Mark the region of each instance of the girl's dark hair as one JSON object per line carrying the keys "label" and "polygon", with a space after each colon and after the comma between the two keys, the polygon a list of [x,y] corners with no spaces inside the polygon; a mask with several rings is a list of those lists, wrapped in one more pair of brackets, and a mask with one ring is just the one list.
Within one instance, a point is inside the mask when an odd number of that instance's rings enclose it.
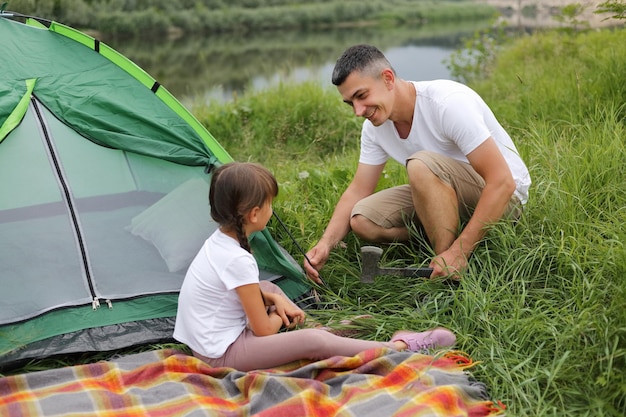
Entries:
{"label": "girl's dark hair", "polygon": [[336,61],[331,78],[332,83],[336,86],[342,85],[351,73],[357,71],[373,77],[378,76],[385,68],[389,68],[396,73],[388,60],[380,50],[374,46],[365,44],[361,44],[352,46],[345,50],[341,57]]}
{"label": "girl's dark hair", "polygon": [[272,173],[266,168],[259,164],[244,162],[230,162],[219,167],[213,172],[209,193],[209,201],[213,220],[226,229],[235,231],[241,247],[249,252],[251,251],[248,239],[244,232],[243,227],[244,216],[255,207],[261,207],[269,200],[277,196],[278,192],[278,184]]}

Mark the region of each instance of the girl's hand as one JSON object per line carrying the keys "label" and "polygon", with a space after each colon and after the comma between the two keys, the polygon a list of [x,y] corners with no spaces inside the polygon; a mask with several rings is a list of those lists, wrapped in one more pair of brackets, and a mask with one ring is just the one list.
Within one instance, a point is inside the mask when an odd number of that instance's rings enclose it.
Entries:
{"label": "girl's hand", "polygon": [[305,312],[293,304],[290,300],[283,296],[277,294],[273,294],[273,301],[275,309],[276,314],[281,318],[285,327],[290,329],[300,324],[304,323],[306,316]]}

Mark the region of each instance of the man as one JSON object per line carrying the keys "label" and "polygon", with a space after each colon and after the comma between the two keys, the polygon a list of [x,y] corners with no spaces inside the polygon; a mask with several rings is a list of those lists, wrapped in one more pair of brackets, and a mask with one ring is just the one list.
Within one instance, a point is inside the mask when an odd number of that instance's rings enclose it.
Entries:
{"label": "man", "polygon": [[[328,259],[330,252],[351,230],[362,239],[372,242],[406,241],[410,238],[407,224],[412,221],[423,230],[436,255],[428,265],[434,270],[430,277],[450,277],[458,279],[476,245],[484,236],[489,225],[504,217],[518,218],[527,199],[531,180],[527,169],[510,137],[478,94],[466,86],[449,80],[414,82],[400,79],[381,51],[371,45],[357,45],[347,49],[336,63],[331,79],[345,102],[352,107],[356,115],[365,118],[362,129],[360,159],[354,178],[342,195],[320,240],[308,253],[304,268],[310,278],[320,284],[318,271]],[[406,166],[409,183],[374,193],[385,164],[389,157]]]}

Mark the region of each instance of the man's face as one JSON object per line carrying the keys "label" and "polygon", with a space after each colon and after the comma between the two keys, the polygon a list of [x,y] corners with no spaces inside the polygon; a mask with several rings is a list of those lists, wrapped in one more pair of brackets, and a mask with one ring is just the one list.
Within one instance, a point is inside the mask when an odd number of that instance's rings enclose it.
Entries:
{"label": "man's face", "polygon": [[357,71],[350,74],[343,83],[337,87],[345,103],[351,106],[356,116],[367,118],[374,126],[378,126],[385,122],[389,117],[391,112],[392,97],[389,86],[389,78],[386,70],[378,77],[369,76]]}

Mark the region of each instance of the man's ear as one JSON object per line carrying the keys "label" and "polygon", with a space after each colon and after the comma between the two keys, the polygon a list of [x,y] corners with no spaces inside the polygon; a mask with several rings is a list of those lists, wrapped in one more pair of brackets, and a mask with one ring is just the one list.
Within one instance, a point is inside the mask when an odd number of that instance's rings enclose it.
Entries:
{"label": "man's ear", "polygon": [[395,75],[392,69],[388,68],[384,68],[381,74],[381,77],[385,84],[388,89],[391,89],[395,82]]}

